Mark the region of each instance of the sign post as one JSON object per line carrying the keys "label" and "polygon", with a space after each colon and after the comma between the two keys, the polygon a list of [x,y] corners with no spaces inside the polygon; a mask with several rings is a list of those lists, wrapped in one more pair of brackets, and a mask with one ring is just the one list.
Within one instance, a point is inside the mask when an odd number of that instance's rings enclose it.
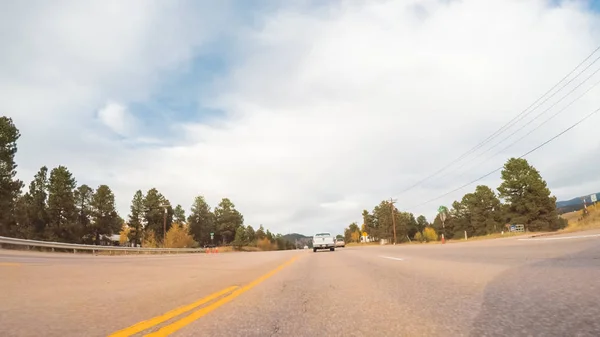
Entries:
{"label": "sign post", "polygon": [[447,215],[447,208],[444,206],[439,206],[438,211],[439,216],[442,223],[442,230],[441,239],[443,245],[445,242],[445,222]]}

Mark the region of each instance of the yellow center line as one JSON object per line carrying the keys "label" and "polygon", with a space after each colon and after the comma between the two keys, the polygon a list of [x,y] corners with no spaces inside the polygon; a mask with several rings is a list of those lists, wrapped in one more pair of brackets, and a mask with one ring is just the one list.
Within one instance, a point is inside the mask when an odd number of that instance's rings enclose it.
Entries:
{"label": "yellow center line", "polygon": [[164,314],[145,321],[140,322],[132,326],[116,332],[108,336],[110,337],[127,337],[135,334],[162,323],[172,318],[173,318],[211,301],[219,297],[229,293],[240,287],[236,286],[232,286],[215,293],[214,293],[195,302],[170,311]]}
{"label": "yellow center line", "polygon": [[0,266],[21,266],[21,264],[20,263],[6,262],[0,262]]}
{"label": "yellow center line", "polygon": [[247,291],[251,289],[272,276],[295,261],[299,256],[294,257],[278,267],[248,284],[234,291],[230,294],[213,303],[194,312],[187,316],[168,325],[153,333],[145,335],[145,337],[160,337],[167,336],[179,330],[223,305],[231,301]]}

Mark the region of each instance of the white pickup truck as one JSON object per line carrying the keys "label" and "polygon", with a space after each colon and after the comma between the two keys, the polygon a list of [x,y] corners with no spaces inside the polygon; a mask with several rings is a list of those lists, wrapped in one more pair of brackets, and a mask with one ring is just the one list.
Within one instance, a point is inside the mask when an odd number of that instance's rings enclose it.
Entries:
{"label": "white pickup truck", "polygon": [[314,235],[313,238],[313,252],[315,252],[319,249],[329,249],[330,251],[334,251],[335,249],[335,240],[333,236],[329,233],[319,233]]}

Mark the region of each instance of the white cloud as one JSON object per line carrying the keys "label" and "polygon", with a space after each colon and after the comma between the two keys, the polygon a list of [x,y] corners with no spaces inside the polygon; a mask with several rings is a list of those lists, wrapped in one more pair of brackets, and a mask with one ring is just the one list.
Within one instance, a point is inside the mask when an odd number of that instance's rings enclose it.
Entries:
{"label": "white cloud", "polygon": [[[77,143],[77,149],[65,148],[77,135],[65,134],[39,147],[40,135],[25,132],[19,154],[21,166],[29,174],[42,164],[65,163],[82,182],[105,182],[115,189],[123,214],[135,190],[157,187],[173,201],[188,207],[196,194],[204,194],[213,205],[222,197],[230,197],[252,225],[262,224],[277,231],[340,230],[351,221],[359,220],[363,208],[370,209],[382,199],[398,196],[398,207],[404,209],[448,191],[503,164],[507,156],[517,156],[536,146],[600,105],[600,91],[596,89],[519,144],[460,177],[461,169],[451,169],[443,179],[434,179],[406,193],[399,192],[472,147],[534,101],[595,48],[600,36],[600,18],[574,1],[550,8],[547,1],[427,1],[340,2],[316,8],[281,8],[237,32],[235,66],[214,85],[215,98],[202,104],[225,111],[227,117],[218,124],[178,124],[184,140],[175,146],[145,147],[125,146],[103,134],[90,133]],[[155,71],[167,72],[187,62],[204,40],[196,37],[195,21],[178,20],[176,14],[188,12],[186,8],[104,8],[96,19],[61,22],[56,18],[93,11],[80,3],[70,12],[63,9],[43,13],[48,30],[32,27],[41,42],[18,45],[11,54],[44,55],[33,60],[11,59],[14,81],[0,80],[0,88],[9,88],[14,95],[0,107],[14,112],[23,128],[29,131],[38,115],[64,123],[69,115],[71,124],[56,126],[60,130],[87,124],[94,118],[87,113],[112,98],[124,104],[149,98],[160,78]],[[581,169],[597,157],[596,117],[529,157],[562,199],[600,189],[592,171]],[[474,185],[433,203],[407,210],[432,216],[439,203],[447,204],[473,189]],[[56,49],[40,54],[50,43],[65,42],[69,48]],[[86,39],[82,25],[102,38]],[[499,174],[481,181],[497,187]],[[126,14],[137,10],[142,17],[131,22]],[[107,35],[105,22],[117,22]],[[142,136],[153,140],[162,136],[154,134]],[[581,181],[568,179],[580,175]]]}
{"label": "white cloud", "polygon": [[134,126],[135,121],[133,117],[129,114],[125,106],[115,102],[109,102],[103,107],[98,111],[98,117],[100,121],[113,131],[121,136],[125,136],[130,135]]}

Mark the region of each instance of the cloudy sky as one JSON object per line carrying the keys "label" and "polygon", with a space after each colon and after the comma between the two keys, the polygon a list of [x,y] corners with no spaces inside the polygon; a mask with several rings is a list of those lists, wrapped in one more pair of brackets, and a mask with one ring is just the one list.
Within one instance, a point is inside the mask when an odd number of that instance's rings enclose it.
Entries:
{"label": "cloudy sky", "polygon": [[[435,199],[501,166],[508,157],[522,155],[600,107],[600,64],[598,51],[570,77],[506,131],[452,166],[447,166],[534,103],[600,45],[600,1],[515,0],[485,1],[478,0],[266,1],[73,1],[1,1],[0,6],[0,112],[13,118],[22,133],[18,152],[19,177],[28,183],[41,166],[67,165],[79,182],[94,186],[106,183],[116,192],[119,212],[125,217],[135,190],[156,187],[174,203],[189,208],[195,195],[204,195],[213,207],[223,197],[229,197],[245,216],[246,224],[263,225],[280,233],[325,230],[340,232],[351,221],[359,221],[362,209],[370,209],[384,198],[398,198],[397,207],[432,219],[439,204],[448,204],[474,189],[474,185]],[[599,113],[526,158],[541,171],[554,194],[561,200],[600,191],[600,141],[598,137]],[[497,187],[500,179],[497,172],[479,182]],[[447,169],[430,179],[422,180],[442,168]]]}

